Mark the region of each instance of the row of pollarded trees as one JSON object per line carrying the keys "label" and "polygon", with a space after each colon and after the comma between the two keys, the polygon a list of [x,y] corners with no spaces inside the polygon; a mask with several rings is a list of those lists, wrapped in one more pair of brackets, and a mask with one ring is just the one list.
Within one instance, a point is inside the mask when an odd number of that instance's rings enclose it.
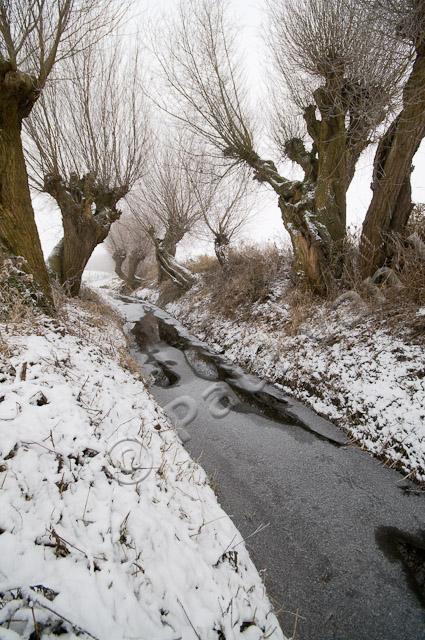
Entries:
{"label": "row of pollarded trees", "polygon": [[113,42],[107,49],[94,45],[58,68],[64,77],[55,78],[46,88],[25,127],[28,139],[27,154],[32,182],[35,188],[48,194],[54,199],[61,213],[63,228],[63,236],[47,262],[52,276],[66,287],[70,295],[78,295],[84,269],[95,248],[106,239],[112,224],[122,216],[118,203],[129,194],[144,174],[149,151],[148,114],[141,96],[140,86],[139,57],[136,51],[133,57]]}
{"label": "row of pollarded trees", "polygon": [[[196,145],[194,139],[184,140],[177,135],[174,140],[170,140],[158,148],[150,161],[146,174],[128,200],[134,221],[127,221],[127,228],[138,226],[138,235],[143,234],[150,239],[154,250],[158,267],[159,283],[169,279],[182,288],[188,288],[194,282],[190,272],[176,261],[177,244],[188,234],[195,240],[213,241],[216,255],[220,265],[225,265],[230,244],[249,221],[252,209],[252,202],[250,198],[250,178],[246,171],[239,170],[236,174],[229,174],[206,154],[204,149]],[[112,232],[112,240],[120,246],[121,255],[124,255],[123,244],[115,228]]]}
{"label": "row of pollarded trees", "polygon": [[372,199],[364,222],[361,243],[361,269],[366,278],[391,258],[390,233],[404,231],[412,208],[410,182],[413,158],[425,132],[425,1],[418,0],[290,0],[268,3],[269,21],[268,42],[273,63],[268,73],[273,99],[271,118],[274,139],[278,144],[280,154],[298,165],[303,177],[296,180],[287,178],[275,162],[262,157],[258,150],[254,123],[242,65],[222,0],[182,0],[173,23],[155,51],[172,100],[162,101],[162,108],[178,119],[193,134],[201,138],[210,150],[232,165],[243,165],[251,169],[255,179],[270,186],[276,193],[284,224],[291,238],[297,271],[302,272],[317,291],[324,292],[333,281],[341,276],[344,264],[344,244],[346,236],[346,196],[361,153],[376,139],[380,140],[375,156]]}
{"label": "row of pollarded trees", "polygon": [[346,195],[361,154],[373,141],[379,141],[374,162],[373,197],[364,223],[361,244],[361,267],[366,278],[391,259],[391,233],[403,233],[412,209],[410,179],[412,160],[425,132],[425,0],[270,0],[268,42],[273,62],[267,69],[271,98],[270,119],[279,156],[297,164],[301,177],[290,180],[277,162],[263,158],[234,34],[227,21],[224,0],[181,0],[176,15],[155,53],[168,89],[156,100],[181,123],[177,143],[150,157],[147,115],[142,96],[139,57],[104,39],[120,22],[126,4],[108,0],[0,0],[0,252],[24,256],[28,269],[49,300],[51,291],[32,209],[22,141],[23,123],[30,176],[35,187],[53,196],[61,212],[64,233],[49,262],[50,273],[74,295],[78,293],[83,270],[94,248],[106,238],[113,224],[121,217],[120,200],[129,196],[130,207],[153,244],[161,275],[184,287],[191,286],[192,276],[174,260],[177,243],[201,221],[213,236],[218,260],[225,263],[228,244],[247,217],[248,174],[273,188],[292,243],[297,271],[302,273],[316,290],[323,293],[343,273],[346,230]]}
{"label": "row of pollarded trees", "polygon": [[[134,192],[129,201],[138,221],[119,225],[111,240],[118,273],[125,279],[129,289],[138,284],[137,269],[147,252],[146,237],[153,243],[161,276],[170,278],[183,287],[191,284],[191,276],[175,260],[177,243],[202,220],[210,224],[220,256],[237,229],[230,212],[236,209],[243,190],[237,185],[237,195],[217,224],[216,215],[208,216],[221,179],[204,166],[207,160],[202,150],[188,152],[180,139],[177,150],[151,153],[151,135],[142,82],[139,54],[121,46],[117,28],[125,13],[126,3],[116,3],[112,0],[19,0],[15,2],[0,0],[0,170],[0,245],[2,257],[10,255],[24,256],[27,271],[33,275],[47,302],[51,304],[50,278],[58,281],[70,296],[78,294],[84,269],[95,247],[107,238],[113,225],[121,218],[121,201]],[[46,270],[31,203],[29,186],[49,195],[56,203],[62,218],[63,236],[51,254]],[[207,207],[203,199],[209,197],[211,207]]]}
{"label": "row of pollarded trees", "polygon": [[126,10],[126,2],[118,3],[110,0],[0,0],[0,256],[21,256],[25,259],[26,267],[43,293],[48,306],[52,301],[49,279],[34,218],[22,140],[22,127],[42,95],[58,62],[72,59],[98,42],[119,24]]}

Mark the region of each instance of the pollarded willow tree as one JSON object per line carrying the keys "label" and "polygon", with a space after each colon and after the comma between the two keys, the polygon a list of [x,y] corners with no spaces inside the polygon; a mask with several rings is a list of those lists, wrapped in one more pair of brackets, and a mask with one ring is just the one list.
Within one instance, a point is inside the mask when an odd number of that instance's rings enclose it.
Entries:
{"label": "pollarded willow tree", "polygon": [[[258,152],[252,116],[234,34],[229,26],[221,0],[182,0],[176,20],[155,51],[167,85],[175,99],[162,104],[163,108],[178,118],[230,162],[250,166],[256,180],[267,184],[276,192],[284,224],[291,238],[297,270],[302,272],[317,291],[324,291],[331,279],[340,275],[342,267],[341,255],[346,232],[346,194],[359,156],[370,142],[372,134],[385,117],[401,72],[393,42],[378,41],[369,21],[373,18],[354,0],[281,0],[269,3],[270,25],[269,37],[274,69],[272,77],[277,95],[283,86],[298,111],[298,120],[303,121],[303,134],[281,138],[280,132],[287,132],[288,126],[278,127],[277,133],[284,156],[299,165],[303,173],[303,179],[293,181],[284,176],[273,161],[265,159]],[[286,111],[283,104],[274,104],[280,111],[275,119],[282,125],[280,114]]]}
{"label": "pollarded willow tree", "polygon": [[55,64],[83,49],[91,42],[100,40],[122,18],[126,3],[118,5],[112,0],[0,0],[0,254],[10,254],[24,257],[27,268],[48,299],[51,299],[50,286],[34,217],[22,144],[21,131],[23,120],[28,117],[45,86]]}
{"label": "pollarded willow tree", "polygon": [[199,194],[203,192],[204,182],[202,175],[203,156],[201,151],[198,156],[190,144],[185,148],[181,139],[175,142],[159,145],[149,165],[149,169],[140,186],[129,201],[130,207],[154,245],[160,282],[170,280],[180,287],[188,289],[194,281],[190,272],[177,262],[175,258],[177,246],[184,236],[194,229],[202,217],[202,211],[199,206]]}
{"label": "pollarded willow tree", "polygon": [[243,168],[234,173],[217,174],[216,167],[206,160],[202,167],[202,191],[196,184],[192,185],[198,201],[199,208],[202,213],[202,223],[195,232],[200,239],[208,241],[212,239],[214,243],[214,250],[218,261],[222,267],[226,265],[231,244],[240,234],[249,222],[253,215],[252,189],[250,187],[251,180],[249,172]]}
{"label": "pollarded willow tree", "polygon": [[132,59],[129,53],[125,55],[118,44],[103,49],[99,46],[92,46],[59,68],[61,76],[47,87],[26,124],[28,137],[27,154],[31,178],[36,188],[47,193],[54,198],[61,212],[64,235],[48,260],[50,270],[71,296],[78,295],[84,269],[96,246],[105,240],[114,221],[118,220],[121,214],[118,204],[131,190],[141,178],[146,169],[149,140],[148,116],[140,88],[140,63],[137,53]]}
{"label": "pollarded willow tree", "polygon": [[413,208],[411,189],[411,178],[413,157],[425,135],[425,0],[372,0],[369,10],[374,12],[378,19],[374,21],[376,28],[376,37],[392,38],[400,45],[401,55],[407,61],[411,61],[408,72],[403,80],[401,107],[398,114],[391,123],[380,141],[375,155],[372,185],[373,196],[364,221],[361,243],[361,253],[363,276],[371,276],[379,267],[392,260],[392,236],[402,234],[405,230]]}
{"label": "pollarded willow tree", "polygon": [[145,260],[152,255],[152,244],[139,220],[131,214],[127,213],[122,216],[112,227],[107,239],[106,245],[114,261],[116,274],[122,279],[128,291],[132,291],[141,285],[141,278],[139,277],[140,267]]}

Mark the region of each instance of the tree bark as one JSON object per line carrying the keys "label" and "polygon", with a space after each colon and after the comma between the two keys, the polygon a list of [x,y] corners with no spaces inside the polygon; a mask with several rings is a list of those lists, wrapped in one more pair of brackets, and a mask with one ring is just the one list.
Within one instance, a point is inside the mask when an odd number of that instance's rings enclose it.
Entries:
{"label": "tree bark", "polygon": [[151,236],[155,247],[155,254],[159,272],[158,277],[159,283],[169,280],[184,290],[189,290],[195,281],[193,274],[187,269],[178,263],[173,256],[169,253],[164,245],[164,240]]}
{"label": "tree bark", "polygon": [[126,251],[118,250],[113,253],[112,257],[114,261],[115,268],[115,272],[118,277],[125,282],[126,280],[126,276],[123,270],[123,264],[127,258]]}
{"label": "tree bark", "polygon": [[[120,279],[125,283],[126,287],[129,291],[132,291],[140,285],[141,280],[137,275],[137,271],[140,264],[146,257],[146,254],[138,249],[134,249],[128,255],[125,250],[118,250],[113,253],[113,258],[115,265],[115,272]],[[123,268],[123,264],[127,259],[127,264],[126,273]]]}
{"label": "tree bark", "polygon": [[374,172],[372,185],[373,195],[363,226],[360,248],[362,273],[364,277],[370,276],[390,258],[391,252],[390,237],[392,233],[401,233],[405,230],[412,208],[410,179],[413,158],[425,134],[425,44],[418,50],[411,73],[403,92],[403,107],[401,112],[392,124],[378,146],[374,163]]}
{"label": "tree bark", "polygon": [[[302,166],[305,174],[304,181],[289,181],[281,177],[277,172],[275,165],[270,161],[263,161],[256,155],[251,157],[251,165],[255,172],[255,178],[261,182],[268,182],[279,196],[278,204],[281,211],[283,223],[290,236],[294,254],[295,270],[306,278],[313,290],[321,294],[325,294],[334,276],[335,262],[333,258],[336,244],[340,244],[345,234],[345,228],[337,222],[332,226],[334,237],[330,233],[327,222],[325,200],[325,191],[322,197],[322,209],[318,213],[316,201],[316,192],[319,181],[315,145],[311,153],[306,152],[300,139],[297,144],[298,152],[289,157]],[[345,213],[337,213],[338,219],[343,220]],[[333,198],[331,189],[328,198]],[[319,122],[315,121],[319,127]]]}
{"label": "tree bark", "polygon": [[[169,226],[161,243],[161,252],[164,252],[170,256],[170,257],[175,258],[177,248],[177,244],[181,241],[185,234],[185,230],[183,230],[178,227],[172,222],[170,222]],[[166,269],[161,268],[160,264],[158,261],[159,273],[159,284],[168,278],[167,271]]]}
{"label": "tree bark", "polygon": [[321,114],[321,120],[316,119],[316,106],[312,105],[305,110],[304,116],[308,131],[313,141],[312,152],[306,150],[302,140],[297,138],[288,141],[286,145],[287,156],[302,167],[304,174],[304,179],[300,181],[291,181],[280,176],[273,162],[262,160],[253,150],[248,154],[242,154],[230,149],[226,154],[239,157],[252,167],[256,181],[268,183],[279,196],[278,202],[284,225],[290,236],[294,254],[295,267],[298,273],[302,273],[316,293],[325,294],[334,279],[341,276],[343,264],[343,249],[346,232],[346,192],[350,183],[349,164],[350,153],[346,128],[344,107],[338,108],[334,105],[334,91],[323,88],[315,92],[315,99]]}
{"label": "tree bark", "polygon": [[22,120],[28,115],[37,98],[34,78],[25,74],[10,71],[7,63],[0,63],[0,242],[5,250],[16,256],[21,256],[25,259],[27,271],[31,274],[44,295],[46,306],[51,308],[52,298],[49,280],[37,228],[35,223],[22,144],[21,134]]}
{"label": "tree bark", "polygon": [[137,275],[137,271],[140,264],[146,257],[145,253],[137,249],[135,249],[130,252],[128,259],[127,274],[127,279],[126,277],[127,284],[132,291],[140,286],[141,280]]}
{"label": "tree bark", "polygon": [[[79,294],[83,272],[96,246],[102,243],[107,237],[112,223],[120,217],[121,213],[116,207],[117,202],[123,195],[121,190],[104,191],[95,186],[89,175],[80,179],[76,176],[72,176],[66,185],[58,176],[46,176],[45,185],[46,191],[55,198],[61,211],[64,233],[61,250],[54,260],[59,265],[55,269],[56,277],[64,287],[68,295],[74,297]],[[54,262],[50,259],[49,264]]]}
{"label": "tree bark", "polygon": [[[315,192],[315,206],[318,223],[326,227],[335,250],[341,250],[346,232],[346,195],[348,187],[348,163],[347,134],[345,121],[346,111],[335,99],[335,93],[338,91],[331,86],[315,90],[315,99],[321,114],[321,120],[317,124],[317,134],[314,140],[318,154],[316,187]],[[336,275],[339,276],[339,267],[336,266]]]}
{"label": "tree bark", "polygon": [[230,241],[226,234],[221,233],[215,236],[214,245],[215,254],[220,265],[223,267],[227,264],[228,260],[229,249]]}

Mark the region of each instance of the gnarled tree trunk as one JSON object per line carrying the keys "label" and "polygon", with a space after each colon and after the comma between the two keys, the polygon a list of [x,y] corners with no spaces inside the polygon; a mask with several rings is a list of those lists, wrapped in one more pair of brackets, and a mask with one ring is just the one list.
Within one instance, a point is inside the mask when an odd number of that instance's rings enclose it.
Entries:
{"label": "gnarled tree trunk", "polygon": [[215,236],[214,242],[214,246],[215,254],[219,263],[223,268],[227,264],[229,255],[230,241],[227,235],[223,233],[220,233]]}
{"label": "gnarled tree trunk", "polygon": [[137,271],[141,262],[146,258],[146,254],[142,251],[136,248],[130,252],[128,257],[127,276],[127,283],[131,290],[133,290],[140,286],[141,280],[137,275]]}
{"label": "gnarled tree trunk", "polygon": [[55,198],[61,211],[64,234],[63,238],[54,258],[49,260],[49,266],[54,268],[56,277],[70,296],[78,296],[80,289],[83,272],[95,248],[105,240],[108,234],[112,223],[120,217],[121,213],[116,207],[117,202],[123,197],[122,190],[104,191],[92,183],[90,176],[85,176],[80,179],[73,175],[67,185],[57,175],[46,178],[45,185],[46,191]]}
{"label": "gnarled tree trunk", "polygon": [[151,236],[155,247],[155,254],[158,266],[159,273],[158,276],[159,282],[163,282],[165,280],[169,280],[184,290],[189,290],[195,282],[195,279],[192,273],[187,269],[178,263],[175,259],[167,250],[164,244],[164,240],[153,236]]}
{"label": "gnarled tree trunk", "polygon": [[417,54],[411,73],[403,92],[403,109],[380,142],[375,156],[373,180],[372,184],[373,196],[364,221],[360,248],[362,272],[365,278],[372,275],[391,257],[391,234],[403,232],[407,224],[412,208],[410,179],[413,158],[425,134],[425,45],[422,45]]}
{"label": "gnarled tree trunk", "polygon": [[17,71],[11,71],[9,63],[0,63],[0,242],[5,251],[25,259],[27,271],[33,275],[35,281],[45,296],[47,307],[52,304],[50,285],[32,207],[21,137],[22,120],[29,114],[38,96],[35,86],[35,81],[32,77]]}
{"label": "gnarled tree trunk", "polygon": [[[301,138],[290,139],[285,146],[287,156],[302,167],[305,179],[298,181],[290,181],[280,176],[273,162],[263,160],[253,151],[242,158],[254,169],[255,177],[259,182],[267,182],[279,196],[279,205],[284,225],[290,236],[294,253],[295,269],[306,277],[311,287],[320,294],[325,293],[334,279],[341,276],[343,265],[343,247],[346,234],[346,193],[352,177],[349,166],[354,162],[345,120],[346,114],[343,106],[335,107],[334,92],[329,88],[322,88],[314,93],[321,116],[320,121],[316,117],[316,106],[312,105],[305,110],[304,116],[313,144],[311,151],[307,151]],[[229,148],[228,155],[242,156]]]}
{"label": "gnarled tree trunk", "polygon": [[[113,253],[113,258],[115,265],[115,272],[118,276],[124,282],[126,290],[130,292],[137,288],[141,284],[141,280],[137,275],[137,271],[141,262],[146,258],[146,253],[138,249],[133,249],[129,254],[124,250],[118,250]],[[124,263],[127,259],[127,266],[125,272],[123,267]]]}
{"label": "gnarled tree trunk", "polygon": [[[181,241],[185,234],[185,230],[181,229],[173,221],[170,225],[165,234],[164,238],[160,241],[161,245],[160,254],[167,255],[175,259],[177,244]],[[162,268],[159,260],[158,259],[158,254],[157,245],[155,244],[157,258],[159,270],[159,284],[169,277],[167,274],[167,270]]]}
{"label": "gnarled tree trunk", "polygon": [[[315,194],[315,209],[318,222],[325,227],[329,235],[334,250],[341,250],[346,233],[346,194],[348,187],[348,165],[347,134],[345,121],[346,113],[342,105],[338,106],[338,102],[334,97],[338,90],[330,87],[317,90],[314,95],[321,114],[321,120],[314,123],[315,133],[314,142],[317,148],[317,172]],[[335,275],[340,276],[340,265],[335,264]]]}
{"label": "gnarled tree trunk", "polygon": [[126,281],[126,276],[123,270],[123,265],[126,259],[127,255],[124,250],[115,250],[112,256],[114,263],[115,272],[118,277],[124,281]]}

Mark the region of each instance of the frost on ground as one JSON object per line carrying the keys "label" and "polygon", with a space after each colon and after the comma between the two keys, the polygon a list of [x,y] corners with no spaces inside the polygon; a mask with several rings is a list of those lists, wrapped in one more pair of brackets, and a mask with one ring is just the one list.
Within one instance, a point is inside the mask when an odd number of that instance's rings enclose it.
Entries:
{"label": "frost on ground", "polygon": [[257,303],[250,311],[250,318],[246,321],[246,314],[231,321],[210,308],[205,290],[201,283],[176,302],[167,305],[167,310],[181,321],[201,339],[247,370],[275,383],[348,431],[363,447],[417,480],[425,482],[425,359],[424,342],[425,316],[418,312],[414,323],[408,328],[397,322],[392,324],[390,318],[373,314],[364,306],[354,306],[349,300],[333,309],[329,304],[315,307],[313,315],[295,323],[293,310],[280,299]]}
{"label": "frost on ground", "polygon": [[89,308],[74,304],[66,307],[66,317],[59,321],[40,317],[24,325],[0,325],[0,639],[77,638],[163,640],[283,639],[260,578],[232,521],[221,509],[201,467],[191,459],[146,388],[126,356],[125,341],[119,325],[106,318],[103,322]]}

